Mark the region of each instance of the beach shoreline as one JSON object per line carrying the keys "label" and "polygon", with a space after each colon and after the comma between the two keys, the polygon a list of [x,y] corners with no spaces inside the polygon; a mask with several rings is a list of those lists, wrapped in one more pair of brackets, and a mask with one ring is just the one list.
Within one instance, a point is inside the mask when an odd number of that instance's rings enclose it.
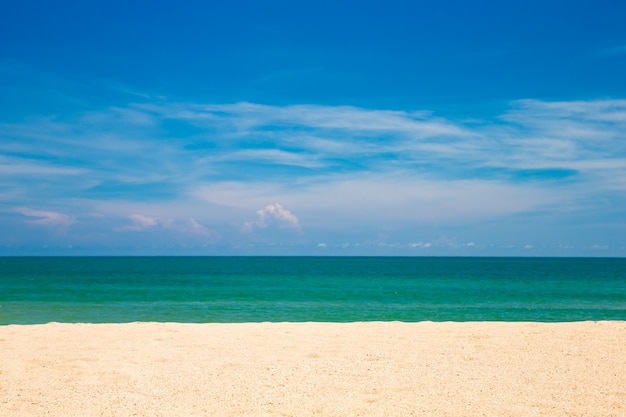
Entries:
{"label": "beach shoreline", "polygon": [[509,322],[484,322],[226,323],[196,324],[168,323],[0,325],[0,415],[13,416],[242,416],[480,416],[484,415],[563,416],[626,416],[626,321],[591,321],[562,323]]}

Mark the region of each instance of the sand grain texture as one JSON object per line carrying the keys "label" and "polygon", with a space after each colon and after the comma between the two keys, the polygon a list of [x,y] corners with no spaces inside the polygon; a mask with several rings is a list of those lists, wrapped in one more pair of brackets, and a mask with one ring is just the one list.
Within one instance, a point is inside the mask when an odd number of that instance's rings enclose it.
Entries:
{"label": "sand grain texture", "polygon": [[343,324],[313,323],[201,324],[138,323],[124,324],[57,324],[0,327],[0,416],[426,416],[626,416],[626,322],[546,323],[355,323]]}

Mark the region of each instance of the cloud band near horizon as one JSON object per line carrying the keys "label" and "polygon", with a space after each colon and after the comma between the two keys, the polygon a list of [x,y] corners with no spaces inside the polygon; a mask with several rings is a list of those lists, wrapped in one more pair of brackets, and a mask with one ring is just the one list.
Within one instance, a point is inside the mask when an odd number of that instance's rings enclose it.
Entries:
{"label": "cloud band near horizon", "polygon": [[[97,236],[146,231],[194,235],[193,242],[234,246],[247,244],[249,237],[241,228],[265,234],[263,243],[289,242],[314,248],[322,241],[327,246],[333,235],[357,241],[395,234],[411,248],[411,243],[425,241],[418,234],[437,223],[444,234],[482,222],[506,225],[531,217],[561,231],[576,219],[579,228],[600,225],[597,235],[611,227],[623,231],[626,182],[626,100],[601,100],[558,102],[531,100],[514,101],[501,115],[490,120],[454,120],[426,111],[377,110],[346,106],[297,105],[275,106],[249,103],[221,104],[172,103],[160,100],[61,116],[50,115],[1,125],[0,158],[2,189],[0,223],[14,222],[16,213],[22,217],[9,228],[15,235],[0,244],[15,244],[35,227],[57,223],[66,229],[64,240],[90,229]],[[468,239],[496,245],[505,231]],[[564,237],[563,245],[584,246],[576,237]],[[525,245],[536,246],[540,236],[528,236]]]}

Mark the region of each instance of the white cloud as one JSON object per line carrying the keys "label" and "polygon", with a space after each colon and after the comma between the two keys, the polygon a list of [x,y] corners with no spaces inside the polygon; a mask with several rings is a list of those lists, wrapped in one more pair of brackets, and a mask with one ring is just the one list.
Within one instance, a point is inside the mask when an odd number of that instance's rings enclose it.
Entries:
{"label": "white cloud", "polygon": [[179,233],[209,237],[215,239],[219,238],[219,234],[203,225],[193,218],[183,222],[170,218],[163,218],[151,216],[147,216],[142,214],[132,214],[127,217],[132,221],[132,225],[127,225],[115,228],[114,231],[119,232],[130,231],[137,232],[157,228],[172,231]]}
{"label": "white cloud", "polygon": [[51,211],[35,210],[28,208],[18,208],[16,211],[27,217],[33,217],[37,219],[33,220],[27,220],[26,223],[47,226],[54,226],[67,227],[75,221],[75,218],[58,212]]}
{"label": "white cloud", "polygon": [[589,249],[596,251],[594,250],[608,250],[609,248],[609,246],[607,245],[598,244],[594,244],[589,247]]}
{"label": "white cloud", "polygon": [[255,228],[267,228],[274,219],[280,227],[286,226],[297,230],[301,230],[301,227],[298,218],[292,213],[280,204],[277,203],[268,205],[256,212],[258,217],[255,221],[249,221],[244,223],[243,230],[250,233]]}
{"label": "white cloud", "polygon": [[123,226],[115,229],[117,231],[139,231],[154,227],[158,224],[158,219],[153,217],[147,216],[140,214],[132,214],[127,217],[132,221],[132,225]]}
{"label": "white cloud", "polygon": [[157,219],[155,218],[139,214],[134,214],[129,216],[129,217],[133,222],[137,223],[140,227],[145,228],[154,227],[157,223]]}
{"label": "white cloud", "polygon": [[299,229],[300,225],[297,217],[289,211],[285,209],[279,204],[271,204],[262,209],[257,211],[260,220],[260,224],[265,225],[266,219],[268,217],[272,217],[279,220],[283,221],[292,226]]}

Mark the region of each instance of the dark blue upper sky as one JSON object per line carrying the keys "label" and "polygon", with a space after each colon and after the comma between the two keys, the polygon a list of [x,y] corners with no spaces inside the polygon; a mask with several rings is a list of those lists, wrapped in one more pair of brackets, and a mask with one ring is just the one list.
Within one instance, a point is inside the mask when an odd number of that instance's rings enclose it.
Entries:
{"label": "dark blue upper sky", "polygon": [[131,2],[123,1],[59,2],[2,2],[1,57],[35,65],[38,69],[81,77],[99,77],[184,100],[201,100],[215,102],[250,101],[277,104],[309,103],[409,109],[463,107],[470,105],[490,107],[511,100],[522,98],[571,100],[626,95],[626,83],[622,82],[626,59],[623,49],[626,20],[626,3],[619,1],[449,1],[431,2],[409,1],[322,1],[310,2],[276,1],[186,2]]}
{"label": "dark blue upper sky", "polygon": [[[147,241],[175,239],[193,247],[247,248],[248,254],[284,244],[302,254],[322,248],[356,248],[353,253],[419,249],[484,247],[484,254],[547,247],[541,254],[590,254],[589,248],[610,248],[610,253],[623,255],[625,160],[623,128],[626,91],[626,2],[620,1],[277,1],[184,2],[144,1],[34,1],[0,2],[0,164],[4,173],[0,185],[0,224],[13,234],[0,243],[9,252],[33,252],[46,245],[82,247],[88,252],[115,251],[128,242],[140,252],[150,252]],[[388,204],[370,200],[377,190],[389,191]],[[504,204],[491,199],[509,194],[521,200]],[[475,197],[491,208],[477,207]],[[544,236],[546,224],[555,229]]]}

